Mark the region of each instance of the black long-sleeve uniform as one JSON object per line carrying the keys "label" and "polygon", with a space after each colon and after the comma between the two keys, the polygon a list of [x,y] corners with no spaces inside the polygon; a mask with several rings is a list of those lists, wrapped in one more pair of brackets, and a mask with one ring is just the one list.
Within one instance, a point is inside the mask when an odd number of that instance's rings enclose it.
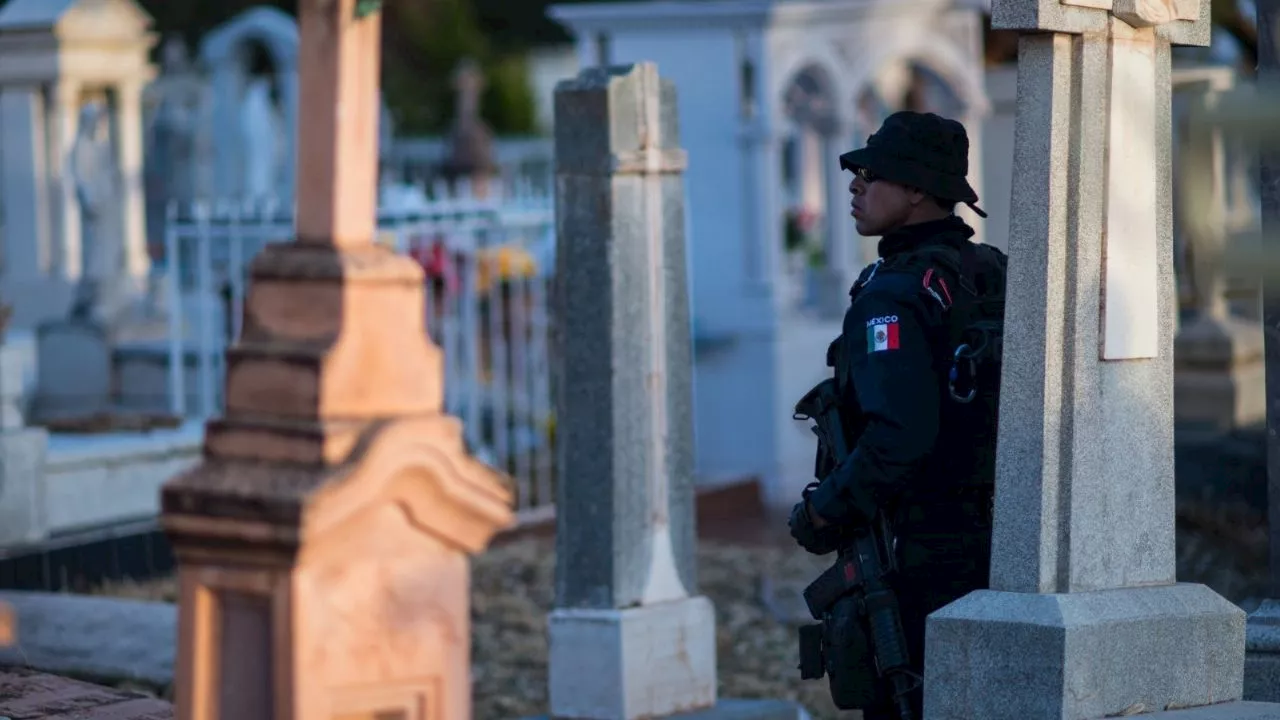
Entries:
{"label": "black long-sleeve uniform", "polygon": [[[923,667],[925,620],[929,613],[988,583],[991,522],[990,487],[973,494],[968,476],[975,450],[995,452],[993,427],[967,427],[957,420],[948,392],[947,314],[959,282],[955,269],[919,262],[921,248],[969,241],[973,231],[959,217],[910,226],[885,236],[879,244],[881,260],[865,270],[851,292],[853,299],[844,321],[842,334],[829,351],[828,363],[834,367],[847,416],[860,418],[851,434],[857,436],[850,456],[826,477],[808,498],[813,511],[831,524],[855,523],[874,516],[876,508],[888,508],[895,527],[900,574],[895,582],[909,653],[918,673]],[[866,720],[894,717],[887,706],[865,711]],[[919,709],[919,691],[913,699]]]}

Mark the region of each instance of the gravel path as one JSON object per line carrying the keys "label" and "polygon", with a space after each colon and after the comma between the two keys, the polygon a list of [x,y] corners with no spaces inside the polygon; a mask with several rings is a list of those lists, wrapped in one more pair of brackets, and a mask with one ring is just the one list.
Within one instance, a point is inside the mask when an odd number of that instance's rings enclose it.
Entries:
{"label": "gravel path", "polygon": [[[703,592],[716,604],[720,694],[725,697],[794,699],[806,706],[815,719],[838,717],[826,693],[825,681],[802,682],[798,678],[794,624],[778,621],[760,593],[766,567],[774,588],[801,588],[828,562],[787,547],[763,548],[703,542],[699,549],[700,584]],[[489,550],[475,559],[473,574],[473,669],[476,720],[508,720],[546,712],[546,617],[554,597],[554,546],[550,540],[533,538]],[[1241,506],[1208,509],[1202,506],[1179,507],[1179,580],[1204,583],[1249,610],[1265,593],[1266,565],[1266,531],[1259,514]],[[174,600],[172,581],[155,582],[101,589],[114,595]],[[839,716],[851,720],[857,712]]]}

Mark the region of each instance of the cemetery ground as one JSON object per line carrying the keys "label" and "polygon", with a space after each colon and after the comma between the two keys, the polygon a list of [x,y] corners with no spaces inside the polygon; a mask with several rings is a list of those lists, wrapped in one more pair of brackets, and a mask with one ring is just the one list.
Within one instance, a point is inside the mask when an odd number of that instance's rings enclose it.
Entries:
{"label": "cemetery ground", "polygon": [[[824,681],[803,682],[798,678],[794,623],[779,621],[760,590],[766,575],[777,586],[801,589],[830,559],[809,557],[791,543],[783,528],[769,527],[764,518],[730,518],[719,512],[714,520],[700,520],[699,581],[702,590],[716,605],[720,694],[724,697],[790,698],[801,702],[815,718],[837,718]],[[499,542],[473,561],[472,589],[474,716],[478,720],[509,720],[546,712],[547,653],[546,618],[554,602],[555,543],[547,536],[528,536]],[[1183,464],[1189,479],[1201,480],[1199,493],[1181,486],[1178,513],[1178,580],[1201,583],[1251,611],[1267,593],[1267,531],[1265,514],[1253,499],[1261,471],[1254,462],[1235,463],[1217,453],[1201,478],[1194,463]],[[176,596],[173,580],[164,579],[145,583],[121,583],[100,588],[97,592],[125,597],[173,602]],[[129,688],[167,696],[169,688]],[[745,524],[759,530],[754,535],[741,532]]]}

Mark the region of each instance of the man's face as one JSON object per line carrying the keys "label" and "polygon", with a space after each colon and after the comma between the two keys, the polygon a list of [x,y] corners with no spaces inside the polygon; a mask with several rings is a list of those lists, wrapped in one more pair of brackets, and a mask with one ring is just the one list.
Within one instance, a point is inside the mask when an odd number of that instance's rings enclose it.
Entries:
{"label": "man's face", "polygon": [[905,225],[922,197],[918,191],[880,178],[864,168],[857,168],[849,187],[851,195],[851,214],[855,221],[855,227],[860,235],[870,237],[883,235]]}

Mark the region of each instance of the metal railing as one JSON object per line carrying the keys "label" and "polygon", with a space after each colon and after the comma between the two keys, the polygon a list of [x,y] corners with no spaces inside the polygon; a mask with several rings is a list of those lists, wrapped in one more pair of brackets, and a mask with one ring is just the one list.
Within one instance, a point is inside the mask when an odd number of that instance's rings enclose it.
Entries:
{"label": "metal railing", "polygon": [[[548,508],[553,502],[555,424],[552,409],[548,298],[555,246],[552,197],[525,191],[504,194],[500,199],[477,199],[464,184],[455,194],[438,185],[427,202],[379,208],[377,241],[417,260],[425,269],[427,331],[442,350],[445,363],[445,408],[464,422],[466,440],[473,454],[514,478],[518,511]],[[220,413],[224,402],[224,350],[240,336],[250,260],[269,243],[292,240],[294,223],[291,209],[275,205],[222,202],[170,207],[166,227],[165,294],[168,306],[168,392],[171,412],[180,416],[206,418]],[[197,387],[188,400],[192,375]]]}

